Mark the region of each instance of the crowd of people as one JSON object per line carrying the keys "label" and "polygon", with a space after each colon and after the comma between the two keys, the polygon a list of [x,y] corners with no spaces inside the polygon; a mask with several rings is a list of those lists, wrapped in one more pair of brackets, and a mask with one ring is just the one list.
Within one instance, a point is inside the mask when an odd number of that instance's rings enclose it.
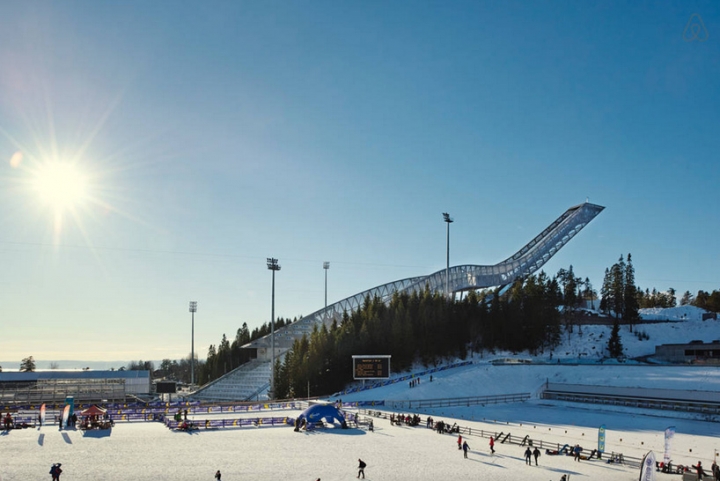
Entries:
{"label": "crowd of people", "polygon": [[420,424],[421,418],[417,415],[391,414],[390,419],[391,425],[400,425],[404,424],[410,426],[416,426]]}

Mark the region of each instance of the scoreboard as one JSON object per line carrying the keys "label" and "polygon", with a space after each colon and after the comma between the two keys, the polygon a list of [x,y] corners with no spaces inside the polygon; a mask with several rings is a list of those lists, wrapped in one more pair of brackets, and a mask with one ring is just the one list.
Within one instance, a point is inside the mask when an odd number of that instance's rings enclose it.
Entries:
{"label": "scoreboard", "polygon": [[390,377],[390,355],[353,355],[353,369],[354,379],[386,379]]}
{"label": "scoreboard", "polygon": [[172,394],[177,392],[176,382],[168,382],[160,381],[156,383],[156,393],[159,394],[168,393]]}

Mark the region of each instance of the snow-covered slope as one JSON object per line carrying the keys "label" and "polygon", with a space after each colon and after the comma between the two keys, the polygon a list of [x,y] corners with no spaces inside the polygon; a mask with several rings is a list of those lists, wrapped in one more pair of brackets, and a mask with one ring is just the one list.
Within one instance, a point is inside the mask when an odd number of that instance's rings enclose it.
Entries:
{"label": "snow-covered slope", "polygon": [[692,306],[687,305],[668,308],[649,308],[640,310],[640,314],[643,320],[649,320],[694,321],[702,321],[702,315],[708,311]]}

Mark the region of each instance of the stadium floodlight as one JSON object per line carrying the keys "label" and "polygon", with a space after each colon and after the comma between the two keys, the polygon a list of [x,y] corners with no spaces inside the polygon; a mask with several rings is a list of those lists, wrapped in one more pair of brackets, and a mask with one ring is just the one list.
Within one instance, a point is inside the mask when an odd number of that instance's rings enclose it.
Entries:
{"label": "stadium floodlight", "polygon": [[325,308],[327,308],[327,272],[330,266],[330,262],[323,262],[323,268],[325,272]]}
{"label": "stadium floodlight", "polygon": [[449,286],[449,235],[450,223],[455,222],[448,213],[443,213],[443,218],[447,225],[447,240],[446,269],[446,297],[450,297]]}
{"label": "stadium floodlight", "polygon": [[197,312],[197,301],[190,301],[189,306],[189,311],[192,316],[191,339],[191,386],[194,385],[194,325],[194,313]]}
{"label": "stadium floodlight", "polygon": [[281,267],[278,263],[278,259],[272,258],[267,258],[267,268],[272,271],[272,294],[271,317],[271,372],[270,393],[269,398],[273,399],[275,395],[274,374],[275,351],[274,348],[275,345],[274,340],[274,320],[275,314],[274,315],[275,300],[275,271],[279,271]]}

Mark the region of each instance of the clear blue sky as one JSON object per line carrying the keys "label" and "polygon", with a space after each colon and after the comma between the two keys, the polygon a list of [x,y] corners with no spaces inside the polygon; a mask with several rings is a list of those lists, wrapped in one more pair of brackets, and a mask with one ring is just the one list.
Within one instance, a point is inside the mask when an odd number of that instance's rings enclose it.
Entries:
{"label": "clear blue sky", "polygon": [[[293,318],[324,306],[324,261],[329,261],[328,300],[332,302],[380,284],[445,267],[445,212],[451,213],[451,264],[494,264],[512,254],[568,208],[587,199],[607,208],[544,268],[550,275],[569,265],[600,288],[604,269],[631,251],[640,287],[691,291],[720,289],[719,223],[720,185],[720,2],[637,2],[394,2],[88,1],[4,2],[0,8],[0,260],[1,266],[0,360],[18,360],[32,354],[36,359],[137,360],[177,358],[190,354],[190,300],[198,300],[195,347],[201,358],[225,333],[231,339],[244,321],[252,329],[270,320],[271,275],[265,257],[277,257],[283,269],[276,276],[276,316]],[[85,180],[85,196],[61,211],[33,183],[52,160],[71,163]]]}

